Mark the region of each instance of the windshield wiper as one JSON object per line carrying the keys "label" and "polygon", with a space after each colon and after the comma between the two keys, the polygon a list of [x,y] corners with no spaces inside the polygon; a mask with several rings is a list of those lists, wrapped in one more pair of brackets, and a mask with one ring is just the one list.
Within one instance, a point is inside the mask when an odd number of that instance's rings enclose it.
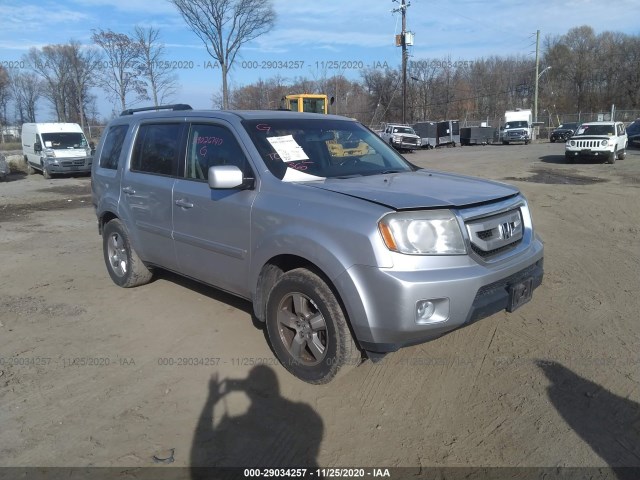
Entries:
{"label": "windshield wiper", "polygon": [[347,179],[359,177],[363,176],[363,174],[356,173],[356,174],[347,175],[332,177],[328,177],[328,178]]}

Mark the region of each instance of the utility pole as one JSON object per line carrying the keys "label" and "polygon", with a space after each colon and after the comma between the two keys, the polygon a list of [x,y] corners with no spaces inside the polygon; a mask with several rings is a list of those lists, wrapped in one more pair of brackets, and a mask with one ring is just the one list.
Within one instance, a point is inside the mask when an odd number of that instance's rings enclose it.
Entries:
{"label": "utility pole", "polygon": [[[402,30],[399,41],[396,39],[396,45],[402,46],[402,123],[406,123],[407,97],[407,63],[408,55],[407,48],[408,42],[407,42],[406,19],[406,11],[410,4],[411,3],[406,3],[406,0],[393,0],[394,2],[399,1],[401,2],[399,8],[393,10],[394,13],[400,11],[402,18]],[[411,40],[411,45],[414,43]]]}
{"label": "utility pole", "polygon": [[407,53],[406,30],[406,7],[405,0],[402,0],[401,8],[402,18],[402,89],[403,102],[402,107],[402,123],[405,124],[406,122],[407,93]]}
{"label": "utility pole", "polygon": [[539,40],[540,32],[538,29],[536,32],[536,41],[535,64],[535,80],[534,103],[534,122],[537,122],[538,104],[538,98],[539,64]]}

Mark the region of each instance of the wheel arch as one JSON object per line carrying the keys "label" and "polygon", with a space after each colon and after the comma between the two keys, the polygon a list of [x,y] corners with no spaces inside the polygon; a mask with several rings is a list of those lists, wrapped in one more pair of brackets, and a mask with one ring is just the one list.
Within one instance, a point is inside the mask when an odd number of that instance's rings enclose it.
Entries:
{"label": "wheel arch", "polygon": [[119,218],[116,214],[109,210],[102,213],[99,218],[98,223],[99,234],[102,235],[104,227],[108,222],[114,219],[119,219]]}
{"label": "wheel arch", "polygon": [[302,268],[307,269],[321,278],[332,292],[342,309],[353,338],[360,349],[360,346],[352,325],[350,319],[349,311],[336,284],[332,281],[330,277],[320,266],[304,257],[293,254],[280,254],[271,258],[263,265],[257,278],[253,300],[253,308],[256,319],[264,323],[266,319],[266,310],[269,293],[275,284],[282,275],[287,272],[295,269]]}

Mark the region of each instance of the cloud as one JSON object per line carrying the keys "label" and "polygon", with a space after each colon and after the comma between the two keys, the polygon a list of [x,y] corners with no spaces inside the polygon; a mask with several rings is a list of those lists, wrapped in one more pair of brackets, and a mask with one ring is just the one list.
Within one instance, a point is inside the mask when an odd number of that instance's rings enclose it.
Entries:
{"label": "cloud", "polygon": [[122,12],[152,14],[156,15],[177,14],[177,9],[169,1],[157,0],[74,0],[75,4],[85,7],[108,7]]}
{"label": "cloud", "polygon": [[5,4],[0,6],[0,18],[2,18],[3,28],[4,32],[8,32],[23,31],[30,26],[36,26],[40,27],[45,21],[48,27],[56,26],[60,24],[67,25],[89,20],[90,16],[80,11],[62,8],[58,4],[48,9],[48,5],[39,6],[23,4],[17,7]]}

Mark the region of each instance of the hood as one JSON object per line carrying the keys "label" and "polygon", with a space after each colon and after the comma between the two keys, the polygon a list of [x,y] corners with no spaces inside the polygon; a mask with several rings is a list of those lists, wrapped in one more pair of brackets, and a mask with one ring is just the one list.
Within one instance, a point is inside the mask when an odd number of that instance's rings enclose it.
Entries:
{"label": "hood", "polygon": [[578,136],[573,136],[568,140],[603,140],[605,139],[609,140],[616,137],[612,136],[606,135],[580,135]]}
{"label": "hood", "polygon": [[411,172],[367,176],[344,179],[328,178],[321,182],[306,183],[308,186],[354,197],[389,207],[395,210],[446,207],[461,207],[493,201],[515,195],[519,193],[518,189],[509,185],[465,176],[422,170]]}

